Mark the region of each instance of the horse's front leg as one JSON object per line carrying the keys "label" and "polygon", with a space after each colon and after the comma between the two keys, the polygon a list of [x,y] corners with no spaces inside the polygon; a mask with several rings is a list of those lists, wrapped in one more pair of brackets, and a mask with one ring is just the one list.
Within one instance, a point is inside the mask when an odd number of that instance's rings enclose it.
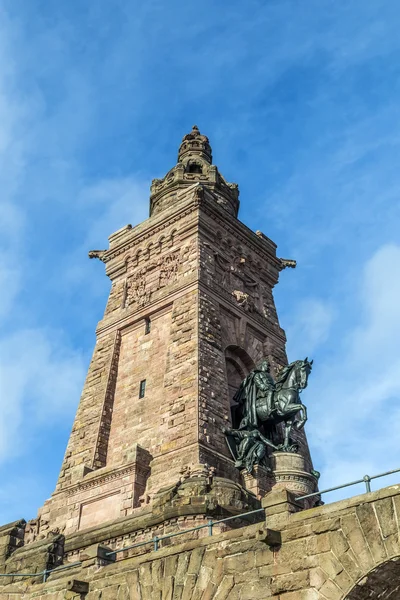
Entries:
{"label": "horse's front leg", "polygon": [[299,420],[295,422],[294,426],[297,430],[302,429],[307,421],[307,408],[303,405],[305,404],[299,404],[298,407],[300,414],[300,418]]}

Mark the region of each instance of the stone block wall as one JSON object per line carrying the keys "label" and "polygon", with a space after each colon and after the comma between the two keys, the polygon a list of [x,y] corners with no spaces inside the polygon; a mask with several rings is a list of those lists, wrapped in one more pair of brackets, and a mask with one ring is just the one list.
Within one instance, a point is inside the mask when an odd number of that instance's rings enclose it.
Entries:
{"label": "stone block wall", "polygon": [[[229,474],[233,479],[237,478],[230,462],[230,454],[222,431],[224,427],[233,426],[231,411],[233,395],[241,381],[264,357],[268,357],[275,375],[288,362],[285,349],[286,337],[279,325],[272,291],[282,267],[276,256],[276,246],[265,236],[251,232],[239,221],[233,217],[221,214],[205,193],[205,200],[200,209],[199,230],[200,293],[199,306],[199,433],[202,459]],[[299,445],[301,454],[306,458],[308,470],[313,468],[304,431],[294,431],[292,437]],[[265,482],[261,487],[269,489],[272,482]]]}
{"label": "stone block wall", "polygon": [[[99,540],[101,532],[104,542],[118,534],[117,545],[129,545],[122,539],[134,526],[134,518],[116,522],[93,532],[81,532],[65,538],[64,546],[71,562],[80,561],[79,565],[64,571],[53,571],[44,584],[37,577],[27,581],[9,581],[0,588],[0,600],[63,600],[67,598],[90,600],[306,600],[396,600],[400,589],[400,543],[399,538],[400,486],[392,486],[378,491],[309,510],[301,510],[293,495],[284,490],[273,490],[264,498],[265,523],[259,523],[224,532],[192,538],[192,533],[160,542],[160,549],[127,550],[117,555],[114,563],[107,555],[107,548]],[[27,567],[34,547],[16,549],[6,563],[6,569]],[[54,545],[41,543],[38,558],[54,552]],[[148,528],[149,538],[153,532]]]}
{"label": "stone block wall", "polygon": [[100,430],[100,425],[109,384],[112,373],[112,360],[116,345],[118,342],[117,331],[112,331],[98,338],[90,365],[67,448],[57,484],[56,489],[60,490],[72,484],[82,477],[85,467],[93,468],[96,447]]}

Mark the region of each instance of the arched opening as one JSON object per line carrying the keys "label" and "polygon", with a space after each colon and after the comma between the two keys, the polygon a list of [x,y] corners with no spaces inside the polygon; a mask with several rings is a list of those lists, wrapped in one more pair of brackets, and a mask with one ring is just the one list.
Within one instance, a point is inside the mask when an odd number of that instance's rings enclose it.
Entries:
{"label": "arched opening", "polygon": [[226,360],[226,370],[228,385],[228,391],[230,403],[230,408],[232,427],[233,429],[237,429],[239,426],[241,418],[241,413],[239,405],[234,401],[234,396],[245,376],[237,362],[227,357]]}
{"label": "arched opening", "polygon": [[187,171],[189,173],[198,174],[202,174],[202,167],[199,163],[195,162],[192,162],[188,164]]}
{"label": "arched opening", "polygon": [[393,600],[400,598],[400,557],[396,557],[383,563],[374,569],[366,576],[359,581],[345,597],[344,600],[372,600],[376,599]]}
{"label": "arched opening", "polygon": [[238,346],[231,345],[226,348],[225,353],[225,359],[228,395],[230,406],[232,429],[238,429],[242,417],[240,405],[234,400],[234,396],[239,388],[241,383],[248,374],[254,367],[254,363],[244,349]]}

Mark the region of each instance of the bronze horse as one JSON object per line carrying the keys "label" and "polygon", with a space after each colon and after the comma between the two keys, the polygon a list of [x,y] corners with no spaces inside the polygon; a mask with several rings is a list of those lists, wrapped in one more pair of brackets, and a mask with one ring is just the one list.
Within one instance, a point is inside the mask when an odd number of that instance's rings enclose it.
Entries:
{"label": "bronze horse", "polygon": [[[307,359],[294,361],[282,369],[275,384],[269,372],[269,366],[267,361],[263,361],[260,366],[250,373],[242,383],[235,397],[242,406],[242,419],[239,429],[251,429],[258,428],[262,423],[268,429],[272,429],[279,423],[284,423],[284,441],[278,448],[282,451],[294,451],[290,443],[290,434],[293,427],[300,431],[307,420],[307,409],[300,401],[300,393],[307,385],[313,362]],[[296,421],[295,417],[300,413],[300,419]]]}

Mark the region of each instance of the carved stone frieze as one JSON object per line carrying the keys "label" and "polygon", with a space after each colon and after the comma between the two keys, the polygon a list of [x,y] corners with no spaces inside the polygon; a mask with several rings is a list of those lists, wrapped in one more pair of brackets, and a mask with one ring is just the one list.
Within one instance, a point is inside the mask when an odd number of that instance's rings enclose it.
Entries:
{"label": "carved stone frieze", "polygon": [[[262,242],[264,247],[261,246],[259,236],[255,235],[251,238],[246,231],[242,231],[243,225],[237,220],[234,225],[228,222],[224,216],[212,206],[209,200],[203,196],[199,189],[199,193],[193,194],[191,202],[186,205],[184,209],[180,209],[159,223],[149,228],[132,238],[125,238],[124,242],[116,247],[110,248],[102,258],[103,262],[108,263],[112,260],[126,253],[130,250],[135,252],[135,254],[143,250],[146,241],[163,232],[172,225],[184,219],[201,205],[203,213],[212,218],[215,226],[219,226],[238,243],[245,243],[251,251],[254,257],[254,269],[260,268],[261,261],[265,261],[267,257],[272,261],[277,272],[282,271],[282,265],[281,260],[276,257],[275,252],[276,245],[270,240],[264,236]],[[229,247],[229,241],[227,237],[226,242],[227,249]],[[264,245],[267,244],[268,250]]]}
{"label": "carved stone frieze", "polygon": [[178,269],[180,262],[180,252],[176,252],[166,256],[158,261],[159,274],[157,290],[168,285],[175,281],[177,279]]}
{"label": "carved stone frieze", "polygon": [[[181,263],[183,254],[188,252],[186,247],[184,250],[170,253],[166,255],[146,262],[146,265],[142,267],[128,277],[126,282],[125,307],[136,304],[140,309],[150,302],[153,293],[175,282],[178,277],[178,268]],[[151,274],[154,270],[158,273],[156,278],[151,278]]]}
{"label": "carved stone frieze", "polygon": [[146,287],[146,273],[148,269],[147,267],[144,267],[131,276],[127,280],[125,305],[128,306],[136,303],[139,307],[143,307],[150,299],[151,293]]}
{"label": "carved stone frieze", "polygon": [[26,524],[25,530],[24,541],[25,546],[35,541],[56,536],[63,533],[65,526],[61,528],[57,527],[50,529],[50,525],[48,520],[44,519],[39,515],[37,518],[29,520]]}
{"label": "carved stone frieze", "polygon": [[235,299],[237,304],[247,312],[256,313],[262,317],[267,316],[263,310],[264,300],[261,294],[261,283],[258,277],[253,275],[258,271],[255,267],[253,257],[246,258],[241,254],[234,255],[231,251],[229,259],[218,252],[214,252],[215,270],[215,276],[212,281],[213,287],[219,287],[226,291]]}
{"label": "carved stone frieze", "polygon": [[32,519],[27,522],[26,525],[25,530],[24,543],[25,545],[31,543],[37,539],[39,534],[40,526],[40,517],[35,518],[37,519]]}

